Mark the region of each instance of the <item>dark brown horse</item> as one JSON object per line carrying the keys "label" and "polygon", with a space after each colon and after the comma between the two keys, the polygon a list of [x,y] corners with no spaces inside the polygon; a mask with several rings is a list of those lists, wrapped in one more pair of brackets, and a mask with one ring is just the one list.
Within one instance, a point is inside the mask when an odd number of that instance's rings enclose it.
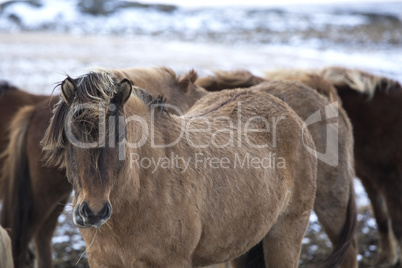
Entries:
{"label": "dark brown horse", "polygon": [[399,260],[397,253],[402,251],[402,108],[402,88],[400,83],[384,77],[376,76],[357,70],[334,67],[323,69],[320,73],[323,77],[334,84],[353,125],[353,131],[355,139],[355,161],[357,175],[361,180],[369,196],[377,223],[379,235],[379,249],[376,267],[387,267],[395,265]]}
{"label": "dark brown horse", "polygon": [[[155,107],[148,104],[159,103],[143,89],[133,88],[129,80],[118,81],[112,73],[101,71],[87,74],[75,79],[67,78],[62,84],[62,98],[56,107],[53,118],[44,138],[44,147],[50,162],[66,166],[68,179],[75,187],[73,222],[78,226],[88,246],[87,251],[90,264],[95,267],[148,267],[183,268],[200,267],[229,260],[238,256],[263,239],[266,264],[271,267],[296,267],[304,234],[315,197],[316,157],[305,150],[303,143],[310,148],[315,148],[309,132],[302,128],[303,123],[290,107],[272,95],[254,90],[241,89],[210,94],[199,100],[198,106],[183,116],[168,115],[162,112],[157,118],[153,117]],[[186,159],[187,165],[183,166],[183,162],[170,167],[150,168],[149,163],[163,159],[163,163],[173,154]],[[236,154],[244,158],[251,154],[254,159],[251,166],[244,168],[236,165]],[[273,152],[282,164],[258,164],[258,159],[268,157]],[[269,121],[280,117],[286,119],[275,125],[275,131],[268,130]],[[198,153],[206,157],[201,164],[197,157]],[[152,129],[151,138],[143,137],[148,134],[148,129]],[[237,137],[235,146],[229,145],[235,141],[229,137]],[[224,159],[225,165],[215,165]],[[181,131],[185,132],[185,138],[181,138]],[[118,121],[125,124],[122,129]],[[228,164],[233,168],[224,168]],[[104,144],[102,137],[107,139]]]}
{"label": "dark brown horse", "polygon": [[21,90],[5,81],[0,81],[0,153],[4,150],[8,142],[7,134],[9,129],[8,125],[13,117],[20,108],[26,105],[33,104],[37,103],[46,98],[46,96],[30,94],[26,92]]}
{"label": "dark brown horse", "polygon": [[[52,224],[50,219],[55,212],[58,216],[58,212],[48,211],[39,219],[27,218],[27,213],[26,206],[31,205],[32,197],[26,190],[29,185],[18,182],[14,184],[9,180],[4,178],[5,176],[4,172],[11,171],[4,164],[4,154],[0,161],[0,166],[3,167],[0,171],[0,197],[3,201],[1,215],[1,223],[10,233],[12,239],[12,243],[14,259],[17,260],[16,267],[24,264],[27,253],[27,246],[30,240],[34,237],[37,251],[36,254],[39,261],[47,257],[43,256],[50,256],[49,248],[54,228],[49,231],[49,226]],[[8,137],[8,132],[13,117],[17,114],[19,110],[27,105],[31,105],[42,101],[49,98],[45,96],[30,94],[17,88],[5,82],[0,82],[0,148],[2,152],[7,146],[11,142]],[[18,165],[16,176],[21,175],[21,179],[25,178],[25,171],[23,166]],[[30,233],[29,237],[26,233]],[[43,246],[48,244],[48,247]]]}

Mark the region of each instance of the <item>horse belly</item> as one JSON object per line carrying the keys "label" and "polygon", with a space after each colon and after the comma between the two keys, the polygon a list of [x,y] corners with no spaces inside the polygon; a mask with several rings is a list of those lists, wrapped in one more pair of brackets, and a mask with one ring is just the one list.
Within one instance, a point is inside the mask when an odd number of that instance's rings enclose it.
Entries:
{"label": "horse belly", "polygon": [[279,215],[288,202],[290,193],[287,189],[285,185],[276,185],[264,184],[258,186],[258,190],[249,195],[241,192],[235,194],[238,198],[221,202],[228,204],[220,211],[209,217],[208,221],[204,224],[202,234],[198,245],[192,256],[193,266],[204,266],[229,261],[243,254],[263,239],[276,221]]}
{"label": "horse belly", "polygon": [[227,232],[221,232],[218,236],[209,235],[205,235],[195,251],[192,258],[193,265],[197,267],[200,266],[205,266],[229,261],[243,254],[263,239],[274,223],[276,219],[275,219],[261,221],[256,221],[255,224],[250,225],[248,229],[245,228],[241,231],[230,232],[231,227]]}

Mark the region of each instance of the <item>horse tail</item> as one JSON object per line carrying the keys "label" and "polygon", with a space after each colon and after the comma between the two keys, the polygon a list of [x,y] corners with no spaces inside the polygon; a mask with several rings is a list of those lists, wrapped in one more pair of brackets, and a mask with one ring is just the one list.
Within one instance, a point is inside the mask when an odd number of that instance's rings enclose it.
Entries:
{"label": "horse tail", "polygon": [[29,124],[34,114],[34,106],[25,106],[19,110],[13,119],[10,125],[10,138],[9,143],[5,151],[1,155],[4,159],[0,181],[0,190],[3,201],[3,206],[1,214],[1,225],[9,231],[12,244],[12,248],[15,267],[19,267],[24,263],[28,244],[28,233],[27,231],[30,217],[32,212],[33,202],[33,196],[28,164],[26,148],[26,135]]}
{"label": "horse tail", "polygon": [[319,268],[327,268],[338,267],[342,263],[345,258],[350,247],[355,243],[354,236],[357,224],[357,215],[355,199],[355,195],[352,181],[350,185],[349,196],[349,200],[347,209],[347,213],[345,223],[339,239],[337,243],[334,247],[330,255],[320,264]]}
{"label": "horse tail", "polygon": [[234,71],[217,71],[213,74],[215,75],[199,78],[195,81],[195,85],[202,87],[208,91],[220,91],[226,89],[243,88],[247,88],[261,83],[265,81],[264,79],[257,76],[255,76],[251,73],[245,70],[238,70]]}

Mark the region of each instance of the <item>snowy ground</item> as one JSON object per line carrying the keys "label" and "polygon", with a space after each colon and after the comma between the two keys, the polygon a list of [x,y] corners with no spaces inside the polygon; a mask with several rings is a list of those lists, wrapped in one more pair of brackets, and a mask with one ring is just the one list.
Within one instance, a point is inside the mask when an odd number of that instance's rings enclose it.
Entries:
{"label": "snowy ground", "polygon": [[[380,74],[402,81],[402,44],[401,3],[388,3],[359,5],[293,6],[269,8],[254,7],[247,9],[238,8],[232,9],[179,8],[171,12],[164,12],[153,9],[138,9],[120,10],[107,17],[96,17],[80,13],[74,6],[75,1],[47,0],[43,6],[37,8],[21,3],[0,9],[0,79],[5,79],[31,92],[50,94],[56,83],[64,79],[66,73],[72,76],[80,75],[93,66],[114,68],[160,66],[170,66],[179,74],[194,68],[201,76],[218,69],[247,69],[258,75],[273,68],[317,68],[330,65],[336,65],[359,68],[373,73]],[[67,211],[60,219],[60,225],[53,240],[56,267],[72,267],[86,248],[78,231],[72,224],[68,206]],[[359,209],[359,259],[362,267],[368,267],[374,256],[377,244],[374,220],[369,207],[369,202],[360,183],[357,179],[355,186]],[[313,213],[304,243],[301,267],[311,267],[311,263],[324,258],[329,251],[330,245]],[[77,267],[87,267],[85,255]]]}
{"label": "snowy ground", "polygon": [[[367,3],[357,2],[320,5],[255,5],[246,7],[174,7],[169,11],[162,11],[156,8],[122,8],[120,2],[109,1],[109,14],[104,16],[95,16],[82,12],[77,6],[78,0],[43,0],[34,5],[22,1],[17,3],[0,5],[0,33],[7,34],[0,37],[2,41],[0,49],[6,57],[0,68],[0,77],[10,77],[10,72],[23,72],[31,67],[27,59],[37,56],[41,58],[40,70],[51,72],[48,82],[53,82],[57,72],[80,73],[76,66],[105,65],[115,67],[167,65],[181,71],[195,68],[200,71],[215,69],[247,68],[258,73],[265,69],[284,67],[320,67],[329,64],[356,67],[372,72],[385,75],[402,81],[402,2],[374,2]],[[7,61],[16,59],[14,70],[10,69]],[[42,35],[32,34],[37,31],[48,33]],[[21,32],[31,34],[20,37]],[[7,35],[11,33],[17,34],[17,37]],[[48,83],[40,85],[42,90]],[[23,50],[20,45],[26,46]]]}
{"label": "snowy ground", "polygon": [[402,47],[388,50],[372,50],[363,48],[358,51],[317,50],[305,47],[295,47],[283,45],[239,44],[231,45],[213,42],[198,42],[166,40],[150,37],[94,36],[80,36],[57,33],[29,32],[9,34],[0,32],[0,79],[5,79],[13,81],[20,86],[35,93],[50,93],[53,88],[53,84],[64,79],[66,73],[73,76],[81,74],[93,66],[104,66],[112,68],[160,66],[170,66],[179,73],[187,71],[193,68],[203,75],[215,69],[247,69],[257,74],[262,74],[264,70],[268,70],[276,68],[317,68],[330,65],[336,65],[360,68],[373,73],[382,74],[402,81]]}

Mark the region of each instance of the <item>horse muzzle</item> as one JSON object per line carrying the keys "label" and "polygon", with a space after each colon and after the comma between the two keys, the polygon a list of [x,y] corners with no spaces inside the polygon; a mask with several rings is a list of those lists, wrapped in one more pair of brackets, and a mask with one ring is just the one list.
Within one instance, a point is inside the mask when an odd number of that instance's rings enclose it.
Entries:
{"label": "horse muzzle", "polygon": [[110,203],[106,202],[103,207],[99,212],[95,213],[89,206],[87,202],[83,202],[83,203],[75,206],[73,214],[73,220],[76,226],[80,228],[86,228],[93,227],[98,228],[102,226],[111,216],[112,212],[112,207]]}

